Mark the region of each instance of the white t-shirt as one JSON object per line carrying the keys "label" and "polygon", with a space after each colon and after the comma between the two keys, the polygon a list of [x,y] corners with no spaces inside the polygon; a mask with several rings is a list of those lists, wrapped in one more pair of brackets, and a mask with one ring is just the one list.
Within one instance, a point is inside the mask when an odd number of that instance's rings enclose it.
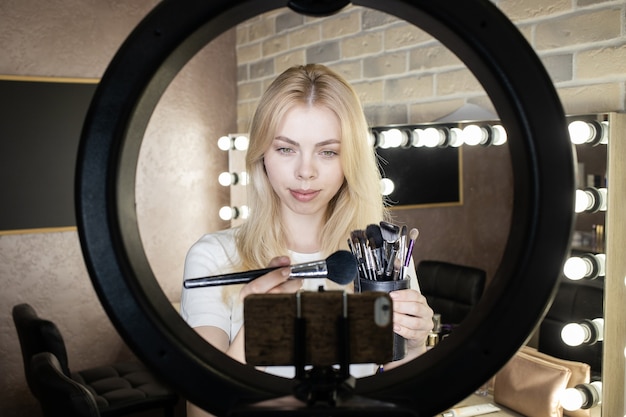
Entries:
{"label": "white t-shirt", "polygon": [[[191,327],[210,326],[218,327],[227,333],[231,342],[239,331],[243,324],[243,304],[235,301],[238,297],[236,290],[225,303],[222,292],[225,287],[216,286],[190,289],[182,288],[180,312],[183,318]],[[240,261],[235,242],[235,234],[237,229],[229,229],[205,235],[190,248],[185,261],[184,279],[196,278],[233,272]],[[350,373],[357,378],[374,374],[376,370],[376,364],[356,364],[350,366]],[[304,254],[290,251],[289,254],[292,264],[316,261],[322,259],[321,253]],[[275,366],[266,368],[266,372],[289,378],[293,378],[295,374],[294,366]],[[329,279],[305,279],[302,288],[309,291],[317,291],[321,285],[326,289]]]}

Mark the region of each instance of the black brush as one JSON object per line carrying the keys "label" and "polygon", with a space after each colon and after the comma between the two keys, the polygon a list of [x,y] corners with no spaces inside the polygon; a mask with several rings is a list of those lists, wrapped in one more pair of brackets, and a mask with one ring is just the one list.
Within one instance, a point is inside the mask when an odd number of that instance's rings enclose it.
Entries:
{"label": "black brush", "polygon": [[[351,252],[345,250],[341,250],[332,254],[324,260],[291,265],[290,279],[327,278],[336,283],[341,285],[345,285],[353,281],[358,276],[358,268],[356,258]],[[247,283],[267,273],[283,267],[271,267],[263,269],[198,278],[186,279],[184,282],[184,288],[197,288],[204,287]]]}

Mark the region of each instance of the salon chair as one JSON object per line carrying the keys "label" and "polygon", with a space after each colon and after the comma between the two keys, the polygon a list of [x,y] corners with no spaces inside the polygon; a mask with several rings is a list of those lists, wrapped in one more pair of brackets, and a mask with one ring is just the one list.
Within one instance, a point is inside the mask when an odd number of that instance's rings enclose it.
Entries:
{"label": "salon chair", "polygon": [[442,261],[428,260],[421,260],[417,266],[417,277],[422,293],[435,313],[441,315],[441,325],[455,326],[462,322],[482,296],[486,280],[486,272],[481,269]]}
{"label": "salon chair", "polygon": [[95,399],[92,393],[83,385],[66,376],[59,361],[54,354],[47,352],[36,353],[31,359],[30,366],[33,379],[39,388],[39,399],[44,417],[55,417],[59,416],[72,417],[99,417],[100,413]]}
{"label": "salon chair", "polygon": [[[31,305],[24,303],[13,307],[13,318],[17,331],[22,353],[26,380],[32,393],[39,401],[45,415],[92,416],[123,416],[148,410],[162,409],[165,417],[173,417],[178,396],[174,391],[164,385],[139,362],[122,362],[74,372],[70,370],[66,348],[62,335],[54,323],[39,317]],[[54,374],[60,371],[64,378],[55,379]],[[85,389],[92,396],[93,404],[89,398],[84,396]],[[52,355],[35,357],[44,351]],[[96,408],[97,414],[90,408],[94,403]]]}
{"label": "salon chair", "polygon": [[604,317],[603,304],[603,292],[602,279],[594,281],[561,281],[552,304],[541,323],[539,328],[538,351],[560,358],[590,364],[592,377],[601,375],[602,369],[602,359],[603,343],[599,342],[572,347],[564,343],[561,337],[561,331],[564,326],[569,323]]}

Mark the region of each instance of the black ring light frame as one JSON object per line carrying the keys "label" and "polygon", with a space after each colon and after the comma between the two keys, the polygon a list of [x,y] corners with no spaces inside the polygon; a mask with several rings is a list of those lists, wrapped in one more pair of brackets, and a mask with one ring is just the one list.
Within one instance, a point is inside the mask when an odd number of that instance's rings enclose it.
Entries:
{"label": "black ring light frame", "polygon": [[[357,380],[356,394],[399,404],[421,416],[430,416],[460,401],[493,374],[517,351],[544,315],[554,295],[570,239],[574,215],[574,162],[563,110],[555,90],[538,57],[512,23],[487,0],[384,0],[359,0],[352,3],[400,17],[427,32],[456,54],[480,81],[495,106],[508,133],[514,176],[514,199],[511,230],[502,261],[478,308],[466,320],[445,342],[414,361],[384,374]],[[234,406],[292,394],[293,381],[259,372],[230,359],[204,341],[179,317],[159,287],[142,248],[135,208],[135,170],[145,128],[157,102],[175,75],[197,51],[223,32],[256,15],[288,5],[286,0],[164,0],[138,25],[115,56],[99,84],[87,116],[79,149],[76,191],[79,236],[92,282],[106,311],[123,338],[142,359],[188,399],[210,412],[223,415]],[[289,5],[294,10],[314,16],[329,15],[346,5],[346,1],[292,0]]]}

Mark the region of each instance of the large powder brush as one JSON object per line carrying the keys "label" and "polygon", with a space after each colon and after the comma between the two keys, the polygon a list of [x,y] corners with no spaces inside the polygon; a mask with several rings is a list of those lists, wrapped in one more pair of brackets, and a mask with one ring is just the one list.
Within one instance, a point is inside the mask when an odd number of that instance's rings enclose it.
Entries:
{"label": "large powder brush", "polygon": [[[289,279],[327,278],[336,283],[341,285],[345,285],[355,280],[358,275],[358,271],[357,260],[350,251],[341,250],[332,254],[324,260],[295,264],[290,266],[291,270]],[[198,278],[186,279],[184,282],[184,288],[194,288],[238,284],[245,284],[259,277],[277,269],[283,268],[283,266],[278,267],[272,267],[256,270],[232,273]]]}

